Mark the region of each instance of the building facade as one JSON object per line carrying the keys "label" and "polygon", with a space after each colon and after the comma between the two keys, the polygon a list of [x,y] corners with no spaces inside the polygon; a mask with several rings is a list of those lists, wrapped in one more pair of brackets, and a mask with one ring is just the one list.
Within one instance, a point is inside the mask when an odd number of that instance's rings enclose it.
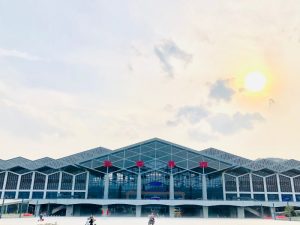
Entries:
{"label": "building facade", "polygon": [[[37,214],[42,212],[51,215],[72,215],[76,216],[93,214],[97,215],[124,216],[144,216],[152,212],[165,216],[230,217],[249,217],[274,216],[276,211],[280,210],[288,204],[298,207],[300,206],[300,162],[296,160],[284,160],[262,159],[254,161],[212,148],[198,151],[159,139],[156,138],[115,150],[109,150],[101,147],[59,159],[44,158],[33,161],[21,157],[0,161],[0,194],[2,201],[1,212],[6,213],[25,210],[19,206],[20,202],[27,202],[26,210]],[[13,202],[9,204],[4,202]]]}

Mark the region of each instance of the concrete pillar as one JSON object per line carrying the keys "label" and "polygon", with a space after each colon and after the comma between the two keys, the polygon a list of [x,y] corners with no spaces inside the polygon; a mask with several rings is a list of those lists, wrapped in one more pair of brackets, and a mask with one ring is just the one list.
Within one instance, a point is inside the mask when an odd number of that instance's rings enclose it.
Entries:
{"label": "concrete pillar", "polygon": [[175,207],[173,206],[169,206],[169,217],[173,218],[174,216],[175,218]]}
{"label": "concrete pillar", "polygon": [[67,205],[66,208],[66,216],[71,217],[69,216],[73,216],[73,205]]}
{"label": "concrete pillar", "polygon": [[282,197],[281,188],[279,175],[277,172],[276,176],[278,188],[279,199],[280,203],[282,201]]}
{"label": "concrete pillar", "polygon": [[237,207],[237,217],[240,218],[245,218],[245,212],[244,207]]}
{"label": "concrete pillar", "polygon": [[249,173],[250,186],[251,198],[252,199],[254,199],[253,185],[252,177],[252,173]]}
{"label": "concrete pillar", "polygon": [[136,217],[141,217],[141,212],[142,206],[141,205],[137,205],[136,208]]}
{"label": "concrete pillar", "polygon": [[170,175],[170,179],[169,194],[170,194],[169,198],[170,200],[174,200],[174,179],[173,174]]}
{"label": "concrete pillar", "polygon": [[32,199],[33,189],[35,177],[35,172],[33,172],[32,177],[31,185],[30,190],[30,194],[29,199]]}
{"label": "concrete pillar", "polygon": [[203,200],[207,200],[207,188],[206,179],[206,175],[204,174],[202,174],[202,196]]}
{"label": "concrete pillar", "polygon": [[140,200],[141,198],[142,184],[141,174],[139,172],[137,182],[137,199]]}
{"label": "concrete pillar", "polygon": [[107,172],[104,178],[104,199],[108,199],[109,185],[109,175]]}
{"label": "concrete pillar", "polygon": [[208,218],[209,213],[208,212],[208,206],[203,206],[203,218]]}
{"label": "concrete pillar", "polygon": [[40,211],[41,205],[37,205],[39,204],[35,205],[35,216],[38,217],[40,213]]}
{"label": "concrete pillar", "polygon": [[105,217],[107,216],[108,208],[108,206],[107,205],[103,205],[102,208],[102,216]]}
{"label": "concrete pillar", "polygon": [[89,178],[89,172],[87,172],[86,181],[85,195],[85,199],[89,198],[88,197],[88,192]]}
{"label": "concrete pillar", "polygon": [[270,207],[270,208],[272,219],[276,219],[276,214],[275,207]]}

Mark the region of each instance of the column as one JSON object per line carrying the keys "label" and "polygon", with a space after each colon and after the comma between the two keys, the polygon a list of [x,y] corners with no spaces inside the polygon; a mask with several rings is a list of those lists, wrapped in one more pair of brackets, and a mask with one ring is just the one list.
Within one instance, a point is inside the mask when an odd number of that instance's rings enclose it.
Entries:
{"label": "column", "polygon": [[293,202],[296,202],[295,190],[294,185],[294,181],[293,177],[290,178],[292,189]]}
{"label": "column", "polygon": [[250,189],[251,195],[251,199],[255,198],[254,197],[253,188],[252,176],[252,173],[249,173]]}
{"label": "column", "polygon": [[73,205],[67,205],[66,208],[66,216],[70,216],[68,217],[73,216]]}
{"label": "column", "polygon": [[169,206],[169,217],[173,218],[174,216],[175,218],[175,207],[173,206]]}
{"label": "column", "polygon": [[137,205],[136,208],[136,217],[141,217],[141,210],[142,206],[141,205]]}
{"label": "column", "polygon": [[35,178],[35,172],[33,172],[31,185],[30,190],[30,194],[29,199],[32,199],[33,191],[34,182]]}
{"label": "column", "polygon": [[237,175],[236,179],[237,193],[237,197],[240,197],[239,182],[239,178]]}
{"label": "column", "polygon": [[203,218],[208,218],[209,213],[208,212],[208,206],[203,206]]}
{"label": "column", "polygon": [[222,181],[223,195],[223,199],[225,202],[226,198],[226,190],[225,183],[226,185],[225,178],[225,173],[222,173]]}
{"label": "column", "polygon": [[35,216],[38,217],[40,213],[40,211],[41,205],[36,204],[35,207]]}
{"label": "column", "polygon": [[265,201],[268,201],[267,188],[266,181],[266,177],[263,177],[264,193],[265,197]]}
{"label": "column", "polygon": [[278,189],[279,199],[279,201],[283,202],[282,201],[282,196],[280,182],[279,174],[277,172],[276,177]]}
{"label": "column", "polygon": [[245,212],[244,207],[237,207],[237,217],[240,218],[245,218]]}
{"label": "column", "polygon": [[89,172],[87,172],[86,182],[85,195],[85,199],[89,198],[88,197],[88,193],[89,179]]}
{"label": "column", "polygon": [[5,197],[5,193],[7,180],[8,172],[5,172],[5,176],[3,185],[3,189],[1,199],[4,199]]}
{"label": "column", "polygon": [[206,175],[204,174],[202,174],[202,196],[203,200],[207,200],[207,188],[206,179]]}
{"label": "column", "polygon": [[61,191],[62,177],[62,171],[58,172],[61,173],[59,175],[59,179],[58,190],[58,194],[59,196]]}
{"label": "column", "polygon": [[103,205],[102,208],[102,216],[106,217],[107,215],[108,210],[108,206],[107,205]]}
{"label": "column", "polygon": [[270,208],[272,219],[276,219],[276,212],[275,207],[270,207]]}
{"label": "column", "polygon": [[137,199],[140,200],[141,198],[142,184],[141,174],[139,172],[137,182]]}
{"label": "column", "polygon": [[[44,192],[44,196],[43,199],[46,199],[47,188],[48,182],[48,175],[46,175],[45,180]],[[59,188],[60,188],[60,187],[59,186]]]}
{"label": "column", "polygon": [[19,195],[19,189],[21,180],[21,176],[23,175],[18,175],[18,179],[16,192],[15,199],[16,199],[20,198],[18,197]]}
{"label": "column", "polygon": [[75,186],[76,175],[72,175],[72,191],[71,195],[74,196]]}
{"label": "column", "polygon": [[104,183],[104,197],[102,198],[107,199],[108,199],[109,185],[109,173],[107,173],[105,174]]}
{"label": "column", "polygon": [[170,176],[170,182],[169,191],[170,195],[169,198],[170,200],[174,200],[174,178],[172,173]]}

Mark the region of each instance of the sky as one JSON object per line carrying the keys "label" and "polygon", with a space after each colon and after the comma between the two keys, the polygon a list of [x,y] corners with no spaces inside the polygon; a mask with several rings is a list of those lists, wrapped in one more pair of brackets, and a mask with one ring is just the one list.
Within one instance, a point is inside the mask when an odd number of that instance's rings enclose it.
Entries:
{"label": "sky", "polygon": [[[300,160],[299,140],[300,136],[300,106],[299,102],[300,90],[300,2],[296,0],[253,0],[249,1],[221,0],[163,0],[144,1],[118,0],[109,1],[57,0],[0,0],[0,159],[6,159],[21,156],[31,159],[37,159],[46,156],[57,158],[100,146],[110,149],[115,149],[148,139],[158,137],[197,150],[201,150],[212,147],[251,159],[274,157]],[[261,92],[252,93],[243,86],[245,75],[255,71],[262,73],[267,79],[266,87]]]}

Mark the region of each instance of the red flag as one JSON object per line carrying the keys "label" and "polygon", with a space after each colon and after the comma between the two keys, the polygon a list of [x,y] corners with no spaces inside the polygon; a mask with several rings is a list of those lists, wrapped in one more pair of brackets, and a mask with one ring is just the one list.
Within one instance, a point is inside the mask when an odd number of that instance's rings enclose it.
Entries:
{"label": "red flag", "polygon": [[171,169],[175,167],[176,166],[175,161],[171,160],[168,162],[169,169],[170,167]]}
{"label": "red flag", "polygon": [[144,166],[144,161],[140,160],[136,162],[136,166],[140,168]]}
{"label": "red flag", "polygon": [[200,162],[199,161],[199,166],[202,168],[207,168],[208,166],[208,162],[204,161]]}
{"label": "red flag", "polygon": [[109,160],[104,160],[103,165],[103,166],[109,168],[107,167],[112,167],[112,162]]}

